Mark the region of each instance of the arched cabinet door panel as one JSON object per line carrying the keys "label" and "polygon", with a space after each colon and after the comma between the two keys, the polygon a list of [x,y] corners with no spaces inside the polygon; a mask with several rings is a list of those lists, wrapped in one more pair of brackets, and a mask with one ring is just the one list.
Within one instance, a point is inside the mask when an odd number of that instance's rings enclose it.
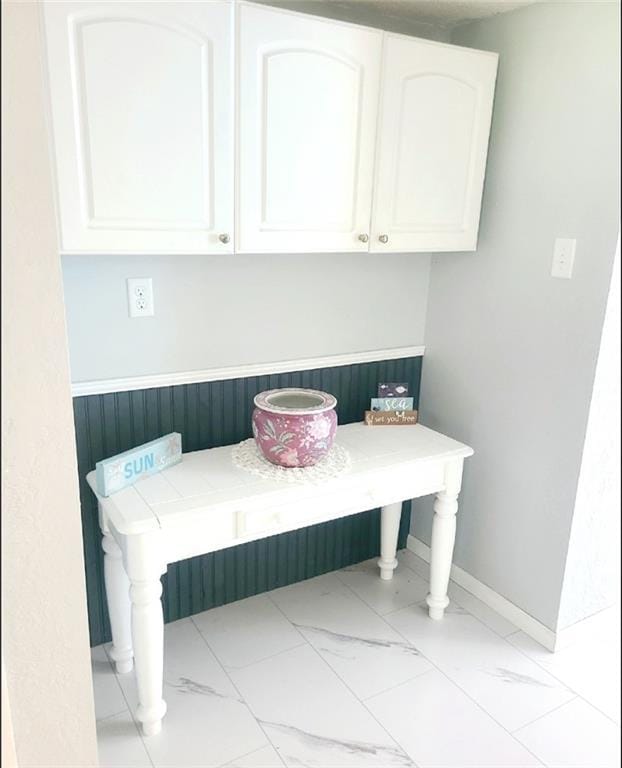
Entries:
{"label": "arched cabinet door panel", "polygon": [[179,253],[231,252],[233,247],[233,98],[232,5],[225,1],[204,3],[181,2],[161,3],[45,3],[45,18],[53,135],[55,150],[62,252]]}
{"label": "arched cabinet door panel", "polygon": [[382,32],[251,4],[240,4],[238,11],[238,95],[237,250],[248,253],[261,252],[367,251],[370,220]]}
{"label": "arched cabinet door panel", "polygon": [[451,251],[474,250],[476,246],[498,57],[494,54],[387,34],[385,40],[372,231],[369,248],[375,252],[398,251]]}

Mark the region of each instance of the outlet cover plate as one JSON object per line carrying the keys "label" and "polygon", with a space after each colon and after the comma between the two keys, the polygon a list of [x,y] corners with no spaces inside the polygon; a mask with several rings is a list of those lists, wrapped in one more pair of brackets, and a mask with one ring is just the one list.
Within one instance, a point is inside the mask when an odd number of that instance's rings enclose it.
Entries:
{"label": "outlet cover plate", "polygon": [[148,317],[154,315],[154,310],[152,278],[127,278],[128,309],[130,318],[141,317]]}
{"label": "outlet cover plate", "polygon": [[553,260],[551,270],[551,276],[558,278],[571,279],[572,275],[576,246],[576,239],[568,238],[557,238],[555,242]]}

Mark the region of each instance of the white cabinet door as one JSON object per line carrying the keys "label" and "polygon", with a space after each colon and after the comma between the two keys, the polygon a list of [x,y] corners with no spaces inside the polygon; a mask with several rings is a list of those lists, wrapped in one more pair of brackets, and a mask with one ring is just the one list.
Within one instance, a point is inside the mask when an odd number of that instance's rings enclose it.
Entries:
{"label": "white cabinet door", "polygon": [[474,250],[476,245],[498,58],[497,54],[456,47],[387,33],[385,37],[382,88],[370,250],[375,252],[442,251]]}
{"label": "white cabinet door", "polygon": [[238,35],[238,85],[237,250],[248,253],[269,252],[367,251],[369,233],[382,32],[327,20],[250,4],[239,4]]}
{"label": "white cabinet door", "polygon": [[55,151],[62,252],[180,253],[231,252],[233,248],[233,57],[232,46],[233,8],[228,2],[109,2],[47,3],[45,9],[48,70]]}

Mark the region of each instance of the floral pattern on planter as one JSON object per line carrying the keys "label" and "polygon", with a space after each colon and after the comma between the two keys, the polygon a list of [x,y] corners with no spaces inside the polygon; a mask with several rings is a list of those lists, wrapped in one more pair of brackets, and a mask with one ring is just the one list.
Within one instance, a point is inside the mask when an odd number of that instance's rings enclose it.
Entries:
{"label": "floral pattern on planter", "polygon": [[[267,460],[274,464],[286,467],[304,467],[313,466],[325,456],[333,445],[337,426],[337,417],[334,407],[336,400],[331,396],[327,396],[333,404],[329,409],[324,408],[318,412],[311,407],[307,413],[299,411],[289,414],[280,409],[276,413],[266,409],[262,405],[254,410],[252,418],[253,435],[258,446]],[[264,392],[255,399],[265,404]]]}

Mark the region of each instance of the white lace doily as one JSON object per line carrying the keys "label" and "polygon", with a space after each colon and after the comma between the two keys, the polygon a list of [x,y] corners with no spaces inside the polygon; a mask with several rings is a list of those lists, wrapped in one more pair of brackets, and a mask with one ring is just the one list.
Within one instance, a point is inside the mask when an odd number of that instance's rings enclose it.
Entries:
{"label": "white lace doily", "polygon": [[232,460],[235,466],[265,479],[274,479],[297,483],[317,483],[334,478],[349,470],[351,463],[350,453],[340,445],[334,444],[328,454],[316,464],[309,467],[295,468],[286,468],[271,464],[263,455],[257,446],[253,437],[235,445],[232,449]]}

